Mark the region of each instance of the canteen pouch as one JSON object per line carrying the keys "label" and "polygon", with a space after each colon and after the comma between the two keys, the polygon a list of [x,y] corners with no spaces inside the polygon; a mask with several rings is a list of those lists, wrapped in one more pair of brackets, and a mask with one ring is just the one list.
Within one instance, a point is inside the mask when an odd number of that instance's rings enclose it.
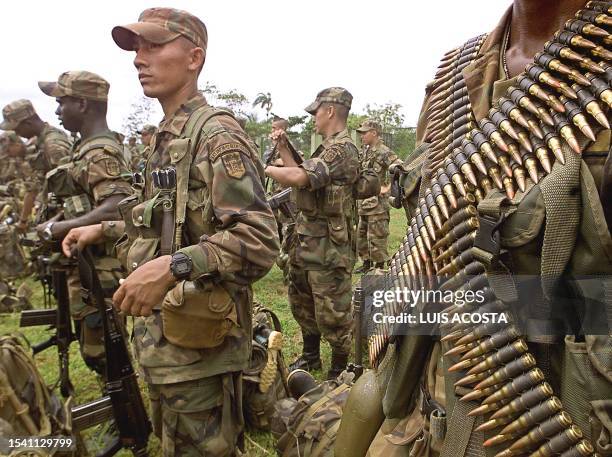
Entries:
{"label": "canteen pouch", "polygon": [[177,346],[192,349],[202,349],[213,348],[221,345],[227,335],[237,323],[237,314],[235,304],[228,292],[222,287],[210,281],[181,281],[167,293],[162,303],[163,334],[168,341]]}
{"label": "canteen pouch", "polygon": [[49,171],[46,175],[47,190],[60,198],[64,199],[80,193],[81,191],[76,184],[71,174],[73,167],[73,163],[68,163],[59,166]]}

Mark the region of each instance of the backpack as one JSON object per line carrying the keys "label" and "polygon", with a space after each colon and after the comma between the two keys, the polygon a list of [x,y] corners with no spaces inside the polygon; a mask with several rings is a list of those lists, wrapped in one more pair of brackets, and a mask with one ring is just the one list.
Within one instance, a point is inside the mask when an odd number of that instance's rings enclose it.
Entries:
{"label": "backpack", "polygon": [[276,448],[279,456],[286,457],[333,457],[335,440],[339,428],[344,407],[349,394],[351,385],[341,381],[342,375],[336,380],[326,381],[309,390],[298,399],[288,398],[279,401],[275,406],[275,411],[272,426],[272,434],[277,439]]}
{"label": "backpack", "polygon": [[45,383],[32,358],[27,342],[23,336],[11,335],[2,335],[0,339],[0,422],[8,436],[15,436],[19,437],[32,436],[69,435],[66,419],[70,403],[70,399],[63,404]]}
{"label": "backpack", "polygon": [[244,389],[243,400],[243,406],[245,421],[249,428],[270,431],[270,419],[274,411],[274,406],[277,401],[286,397],[287,393],[285,388],[286,370],[281,352],[282,344],[282,329],[278,317],[270,310],[256,303],[253,312],[253,336],[251,357],[248,368],[243,372]]}

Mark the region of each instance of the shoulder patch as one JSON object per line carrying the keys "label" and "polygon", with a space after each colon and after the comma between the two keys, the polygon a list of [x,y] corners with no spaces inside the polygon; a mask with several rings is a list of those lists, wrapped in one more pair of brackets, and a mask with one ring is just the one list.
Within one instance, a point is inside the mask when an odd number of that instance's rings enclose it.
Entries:
{"label": "shoulder patch", "polygon": [[340,156],[341,152],[337,147],[330,147],[323,152],[321,156],[321,159],[328,163],[330,163],[337,159]]}
{"label": "shoulder patch", "polygon": [[239,155],[241,151],[249,156],[250,155],[247,149],[243,144],[235,142],[231,142],[229,143],[225,143],[219,146],[213,150],[210,154],[209,158],[211,162],[215,162],[219,157],[227,153],[232,152],[237,152]]}
{"label": "shoulder patch", "polygon": [[120,175],[120,169],[119,164],[116,159],[115,161],[113,158],[109,158],[105,161],[106,169],[107,173],[111,176],[116,176]]}
{"label": "shoulder patch", "polygon": [[228,175],[233,178],[238,179],[242,178],[246,172],[245,166],[240,152],[233,150],[228,151],[221,156],[221,159]]}

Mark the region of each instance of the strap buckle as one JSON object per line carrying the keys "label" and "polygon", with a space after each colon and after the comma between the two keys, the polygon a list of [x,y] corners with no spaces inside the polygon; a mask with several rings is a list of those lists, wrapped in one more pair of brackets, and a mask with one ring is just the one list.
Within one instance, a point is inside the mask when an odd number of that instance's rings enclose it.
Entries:
{"label": "strap buckle", "polygon": [[489,266],[499,257],[501,246],[499,229],[501,225],[506,219],[506,215],[502,213],[497,217],[484,214],[479,214],[478,218],[479,226],[473,246],[473,257]]}

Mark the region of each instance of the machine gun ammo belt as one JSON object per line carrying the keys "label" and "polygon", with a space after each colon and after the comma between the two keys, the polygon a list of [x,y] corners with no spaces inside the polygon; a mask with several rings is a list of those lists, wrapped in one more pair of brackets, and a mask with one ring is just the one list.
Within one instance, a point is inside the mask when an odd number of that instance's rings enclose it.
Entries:
{"label": "machine gun ammo belt", "polygon": [[[455,410],[441,455],[486,455],[480,443],[474,450],[474,435],[484,440],[484,447],[501,446],[495,457],[527,454],[534,456],[590,456],[595,449],[571,419],[557,398],[504,305],[504,295],[512,294],[512,287],[506,283],[501,287],[490,279],[492,270],[499,268],[499,224],[503,221],[486,214],[490,198],[497,198],[497,209],[505,202],[513,203],[544,177],[554,173],[543,185],[551,196],[557,175],[579,180],[582,149],[601,131],[610,129],[609,110],[612,106],[612,34],[612,1],[591,1],[558,31],[493,107],[485,118],[477,120],[472,111],[461,71],[476,57],[485,37],[479,36],[445,55],[436,75],[428,112],[429,128],[424,141],[430,144],[427,156],[430,166],[429,185],[421,188],[419,204],[401,246],[391,259],[390,269],[381,280],[383,289],[398,288],[485,291],[487,299],[483,307],[505,311],[510,322],[496,325],[448,324],[440,326],[443,342],[453,346],[446,354],[458,361],[448,368],[447,376],[459,374],[454,393],[463,396],[455,405],[470,417],[469,422]],[[542,269],[554,275],[558,267],[564,268],[571,251],[571,241],[559,239],[574,236],[576,232],[556,233],[546,220]],[[377,324],[369,339],[370,364],[377,368],[398,329],[398,324]],[[403,304],[388,303],[387,315],[404,312]],[[488,433],[501,427],[499,434],[485,440],[483,432]],[[456,304],[443,311],[449,315],[459,312]],[[486,244],[482,232],[488,230],[492,243]],[[557,205],[552,208],[564,217],[567,212]],[[543,279],[542,284],[545,294],[549,288]],[[571,220],[567,225],[577,227],[577,221]],[[477,417],[492,414],[488,420]]]}

